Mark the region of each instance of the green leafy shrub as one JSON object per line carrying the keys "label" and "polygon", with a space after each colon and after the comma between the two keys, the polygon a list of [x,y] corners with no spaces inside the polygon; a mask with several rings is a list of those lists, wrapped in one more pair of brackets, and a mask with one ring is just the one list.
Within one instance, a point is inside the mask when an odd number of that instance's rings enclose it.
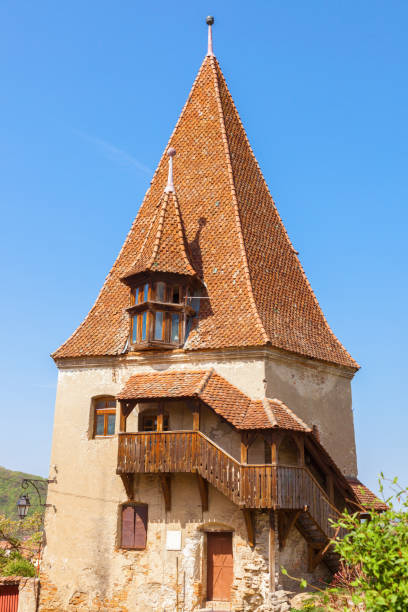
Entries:
{"label": "green leafy shrub", "polygon": [[[381,514],[370,510],[368,520],[362,522],[358,513],[350,514],[344,511],[336,525],[349,530],[344,538],[335,540],[335,548],[348,567],[361,567],[361,572],[356,574],[351,584],[354,588],[353,601],[357,603],[364,603],[369,612],[407,612],[408,608],[408,489],[401,489],[398,485],[398,481],[396,477],[392,482],[394,494],[386,500],[389,509]],[[380,477],[380,492],[384,492],[384,475]],[[396,500],[399,504],[399,510],[395,506]]]}
{"label": "green leafy shrub", "polygon": [[[408,488],[401,488],[396,477],[391,483],[392,495],[385,501],[389,509],[382,513],[361,508],[355,513],[343,512],[338,521],[333,524],[335,528],[342,527],[348,531],[342,539],[337,537],[333,541],[334,548],[341,556],[341,566],[332,583],[325,589],[319,589],[307,584],[305,580],[292,579],[299,581],[302,588],[310,587],[319,593],[315,596],[315,603],[310,602],[305,604],[304,610],[317,610],[349,612],[353,611],[382,612],[408,612]],[[384,495],[384,476],[382,473],[379,482],[381,495]],[[360,514],[362,510],[369,518],[362,521]],[[282,572],[290,577],[283,567]]]}
{"label": "green leafy shrub", "polygon": [[2,574],[5,576],[14,576],[34,577],[36,572],[34,565],[28,560],[22,557],[18,558],[15,558],[6,563],[2,569]]}

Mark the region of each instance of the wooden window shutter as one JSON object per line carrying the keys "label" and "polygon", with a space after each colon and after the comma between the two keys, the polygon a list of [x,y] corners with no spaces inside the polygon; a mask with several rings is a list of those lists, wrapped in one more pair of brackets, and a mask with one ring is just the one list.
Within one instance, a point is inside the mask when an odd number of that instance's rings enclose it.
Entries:
{"label": "wooden window shutter", "polygon": [[147,505],[127,505],[122,507],[122,518],[121,541],[121,547],[128,548],[143,549],[146,547],[147,531],[147,523],[148,509]]}
{"label": "wooden window shutter", "polygon": [[121,542],[121,546],[127,548],[134,548],[134,506],[124,506],[122,509],[122,527]]}
{"label": "wooden window shutter", "polygon": [[143,549],[146,547],[147,529],[147,505],[137,505],[139,506],[134,506],[135,514],[134,544],[134,547],[137,548]]}

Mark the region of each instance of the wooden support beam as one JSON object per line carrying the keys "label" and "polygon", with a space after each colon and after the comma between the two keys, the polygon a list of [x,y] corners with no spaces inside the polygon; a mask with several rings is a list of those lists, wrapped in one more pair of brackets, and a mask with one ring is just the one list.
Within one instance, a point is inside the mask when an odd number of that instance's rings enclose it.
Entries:
{"label": "wooden support beam", "polygon": [[276,547],[276,511],[271,509],[269,517],[269,573],[270,591],[275,594],[276,588],[276,561],[275,557]]}
{"label": "wooden support beam", "polygon": [[196,472],[197,479],[200,495],[201,503],[202,507],[202,511],[208,511],[208,482],[197,473]]}
{"label": "wooden support beam", "polygon": [[280,510],[278,514],[278,523],[279,545],[279,549],[283,550],[286,544],[287,538],[291,530],[294,526],[298,518],[303,510],[287,511]]}
{"label": "wooden support beam", "polygon": [[193,427],[192,426],[193,431],[199,431],[200,429],[200,404],[198,400],[193,400],[195,401],[190,401],[189,400],[188,405],[192,413]]}
{"label": "wooden support beam", "polygon": [[163,431],[164,413],[164,403],[160,401],[157,416],[157,432],[161,432]]}
{"label": "wooden support beam", "polygon": [[126,425],[127,419],[129,415],[132,411],[136,404],[136,401],[121,400],[120,403],[120,432],[122,433],[126,433]]}
{"label": "wooden support beam", "polygon": [[317,550],[309,545],[308,548],[308,571],[313,572],[321,561],[331,545],[331,540],[328,541],[322,548]]}
{"label": "wooden support beam", "polygon": [[255,533],[254,520],[253,511],[249,509],[245,508],[242,509],[247,530],[248,540],[250,546],[253,547],[255,546]]}
{"label": "wooden support beam", "polygon": [[248,454],[248,435],[246,432],[242,432],[241,435],[241,464],[247,464]]}
{"label": "wooden support beam", "polygon": [[200,410],[198,406],[197,406],[195,411],[193,411],[193,430],[195,431],[199,431],[200,429]]}
{"label": "wooden support beam", "polygon": [[171,479],[170,474],[164,473],[159,473],[159,477],[164,499],[165,507],[166,512],[171,510]]}
{"label": "wooden support beam", "polygon": [[124,485],[128,500],[133,500],[134,496],[134,474],[126,473],[122,473],[124,474],[121,474],[122,481]]}

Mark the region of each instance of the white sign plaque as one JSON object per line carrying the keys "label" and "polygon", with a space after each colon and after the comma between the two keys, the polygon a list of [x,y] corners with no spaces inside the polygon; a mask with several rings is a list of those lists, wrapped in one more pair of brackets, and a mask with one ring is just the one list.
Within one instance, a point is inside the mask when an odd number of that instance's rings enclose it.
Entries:
{"label": "white sign plaque", "polygon": [[166,550],[173,551],[177,551],[181,550],[181,531],[179,530],[168,530],[166,534]]}

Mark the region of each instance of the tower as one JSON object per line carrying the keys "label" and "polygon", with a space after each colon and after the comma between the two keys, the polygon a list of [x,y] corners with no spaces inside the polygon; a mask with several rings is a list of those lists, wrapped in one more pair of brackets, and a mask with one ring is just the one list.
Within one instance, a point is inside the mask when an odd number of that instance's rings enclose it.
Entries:
{"label": "tower", "polygon": [[46,525],[47,542],[42,568],[41,609],[198,610],[205,605],[234,610],[274,610],[284,591],[295,589],[279,572],[280,565],[312,580],[336,570],[337,558],[328,544],[333,532],[330,522],[358,493],[350,382],[358,366],[328,326],[287,234],[251,148],[212,47],[212,18],[208,18],[209,48],[124,245],[86,319],[53,355],[59,371],[51,464],[56,466],[58,482],[49,489]]}

